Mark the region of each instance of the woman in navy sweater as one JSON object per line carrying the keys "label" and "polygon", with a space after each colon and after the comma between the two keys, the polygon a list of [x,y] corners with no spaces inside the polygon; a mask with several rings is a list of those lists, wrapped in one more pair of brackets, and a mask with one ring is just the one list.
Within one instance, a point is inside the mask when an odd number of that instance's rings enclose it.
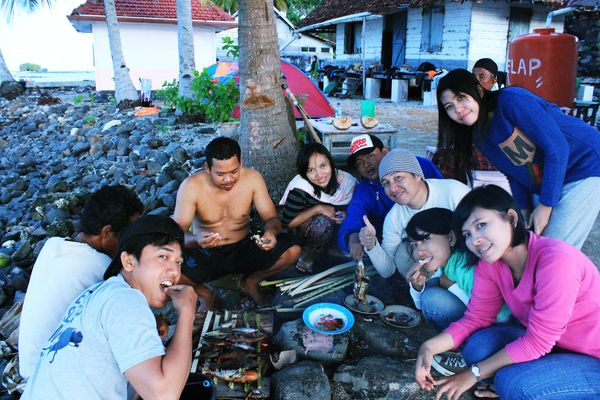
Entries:
{"label": "woman in navy sweater", "polygon": [[454,151],[454,162],[469,166],[473,144],[502,172],[508,177],[513,195],[535,233],[560,239],[581,248],[595,221],[600,209],[600,131],[576,118],[565,115],[558,107],[524,89],[517,87],[508,87],[498,91],[485,93],[475,77],[468,70],[458,69],[449,73],[440,80],[437,91],[439,122],[438,148]]}

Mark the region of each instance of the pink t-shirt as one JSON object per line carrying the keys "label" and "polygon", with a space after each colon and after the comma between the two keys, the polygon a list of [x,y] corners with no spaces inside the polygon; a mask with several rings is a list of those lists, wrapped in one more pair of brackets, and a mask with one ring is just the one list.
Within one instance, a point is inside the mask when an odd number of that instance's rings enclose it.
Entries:
{"label": "pink t-shirt", "polygon": [[550,352],[555,345],[563,349],[600,358],[600,273],[590,259],[577,249],[559,240],[537,236],[531,232],[529,235],[528,256],[520,282],[514,287],[511,271],[507,265],[501,261],[490,264],[480,260],[476,267],[472,297],[463,318],[449,326],[446,330],[453,338],[455,347],[460,346],[469,335],[478,330],[493,324],[504,301],[512,313],[527,329],[524,335],[506,346],[506,350],[513,362],[523,362],[536,359]]}

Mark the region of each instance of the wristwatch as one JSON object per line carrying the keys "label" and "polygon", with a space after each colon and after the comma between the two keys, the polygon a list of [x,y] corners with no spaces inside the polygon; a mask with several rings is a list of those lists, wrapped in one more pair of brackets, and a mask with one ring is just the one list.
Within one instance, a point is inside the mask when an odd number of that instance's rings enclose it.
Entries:
{"label": "wristwatch", "polygon": [[470,368],[471,372],[476,379],[478,383],[481,383],[482,379],[480,372],[480,368],[479,368],[478,364],[474,363],[476,364],[472,364]]}

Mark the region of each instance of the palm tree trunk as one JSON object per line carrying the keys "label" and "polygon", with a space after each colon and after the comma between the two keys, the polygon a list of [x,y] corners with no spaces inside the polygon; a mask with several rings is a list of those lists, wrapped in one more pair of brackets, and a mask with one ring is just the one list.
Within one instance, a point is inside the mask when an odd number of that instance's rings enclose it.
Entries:
{"label": "palm tree trunk", "polygon": [[0,83],[4,82],[5,81],[14,81],[14,79],[5,63],[5,61],[3,57],[1,49],[0,50]]}
{"label": "palm tree trunk", "polygon": [[104,0],[105,11],[107,23],[107,27],[109,39],[109,44],[113,63],[115,86],[115,97],[118,103],[124,100],[138,100],[138,94],[133,84],[129,75],[129,70],[125,63],[125,60],[123,55],[120,35],[115,5],[115,0]]}
{"label": "palm tree trunk", "polygon": [[192,20],[192,15],[191,0],[176,0],[177,13],[178,35],[179,69],[179,82],[178,95],[181,97],[192,98],[193,94],[191,89],[191,85],[193,78],[193,71],[195,68],[195,60],[193,31]]}
{"label": "palm tree trunk", "polygon": [[287,118],[287,112],[281,86],[280,56],[278,46],[273,7],[273,0],[239,0],[239,41],[241,115],[240,128],[240,143],[246,165],[251,166],[261,172],[269,186],[269,191],[274,200],[278,200],[288,183],[295,174],[295,162],[298,146]]}

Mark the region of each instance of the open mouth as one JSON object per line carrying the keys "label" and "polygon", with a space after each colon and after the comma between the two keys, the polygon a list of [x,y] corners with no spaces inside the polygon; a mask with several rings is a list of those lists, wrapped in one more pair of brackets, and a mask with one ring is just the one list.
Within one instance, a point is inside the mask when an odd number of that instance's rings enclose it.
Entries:
{"label": "open mouth", "polygon": [[489,244],[489,245],[483,248],[479,249],[478,248],[478,253],[480,257],[485,257],[486,253],[491,249],[492,245],[493,244]]}
{"label": "open mouth", "polygon": [[422,265],[428,263],[432,261],[433,257],[429,257],[424,259],[419,259],[418,262]]}
{"label": "open mouth", "polygon": [[162,288],[163,290],[169,287],[173,286],[173,282],[168,280],[165,280],[160,283],[161,290]]}

